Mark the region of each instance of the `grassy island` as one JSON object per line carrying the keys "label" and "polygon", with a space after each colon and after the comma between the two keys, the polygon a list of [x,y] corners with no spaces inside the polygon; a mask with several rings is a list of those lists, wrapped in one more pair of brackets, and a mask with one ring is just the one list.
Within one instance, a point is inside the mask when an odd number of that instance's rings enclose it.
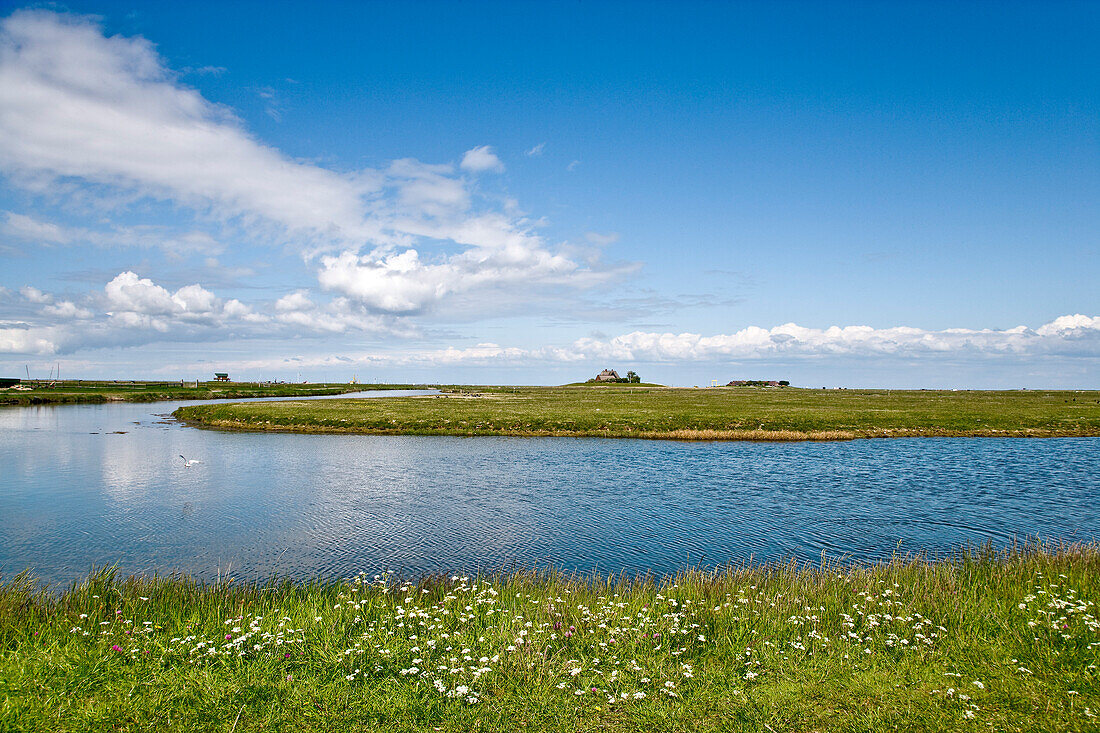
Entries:
{"label": "grassy island", "polygon": [[181,382],[115,381],[67,380],[55,382],[27,382],[12,388],[0,389],[0,405],[26,405],[98,403],[117,401],[144,402],[175,400],[239,399],[247,398],[334,395],[371,389],[414,389],[417,385],[368,385],[339,383],[295,384],[285,383]]}
{"label": "grassy island", "polygon": [[564,386],[560,387],[491,387],[452,389],[440,396],[187,406],[175,411],[176,417],[197,426],[231,429],[326,433],[612,437],[658,438],[690,440],[790,440],[925,436],[1055,437],[1100,435],[1100,391],[955,391],[819,390],[788,388],[736,388],[682,389],[645,385]]}
{"label": "grassy island", "polygon": [[241,584],[225,581],[205,585],[186,578],[122,578],[100,571],[61,594],[47,593],[24,574],[0,583],[0,730],[442,731],[885,731],[1097,731],[1100,717],[1100,547],[1030,547],[1005,552],[974,551],[938,563],[906,558],[871,567],[799,567],[791,563],[682,574],[666,581],[515,573],[484,577],[455,576],[408,582],[365,575],[339,582]]}

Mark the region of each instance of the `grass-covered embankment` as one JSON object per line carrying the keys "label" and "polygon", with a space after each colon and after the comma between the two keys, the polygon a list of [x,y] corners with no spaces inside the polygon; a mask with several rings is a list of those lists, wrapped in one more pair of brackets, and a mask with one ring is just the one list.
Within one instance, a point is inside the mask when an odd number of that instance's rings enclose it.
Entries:
{"label": "grass-covered embankment", "polygon": [[306,432],[447,435],[583,436],[724,440],[787,440],[922,436],[1100,436],[1100,391],[916,391],[723,388],[689,389],[609,385],[605,386],[558,387],[480,388],[478,393],[458,392],[439,397],[190,406],[176,410],[176,417],[198,426],[234,429]]}
{"label": "grass-covered embankment", "polygon": [[902,559],[870,568],[756,566],[716,573],[688,572],[663,582],[510,574],[487,578],[458,577],[402,584],[366,578],[330,584],[204,585],[181,579],[119,579],[102,572],[54,597],[20,576],[0,585],[0,730],[398,730],[491,731],[826,730],[837,731],[922,730],[1095,731],[1100,713],[1100,629],[1095,608],[1100,596],[1100,550],[1090,546],[1041,550],[1033,547],[998,556],[987,550],[936,563]]}
{"label": "grass-covered embankment", "polygon": [[132,381],[128,382],[71,380],[63,382],[21,385],[22,389],[0,389],[0,405],[27,405],[101,403],[112,401],[145,402],[177,400],[239,399],[248,398],[334,395],[371,389],[417,389],[418,385],[369,385],[338,383],[301,384],[267,383],[200,382],[197,386],[186,386],[195,383]]}

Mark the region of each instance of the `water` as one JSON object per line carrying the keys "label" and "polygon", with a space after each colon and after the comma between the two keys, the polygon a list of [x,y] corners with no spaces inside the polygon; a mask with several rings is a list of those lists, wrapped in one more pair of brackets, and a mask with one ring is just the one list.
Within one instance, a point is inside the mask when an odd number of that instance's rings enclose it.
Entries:
{"label": "water", "polygon": [[[238,578],[343,576],[389,570],[405,575],[553,565],[567,570],[666,574],[688,565],[707,567],[750,560],[843,558],[875,562],[899,552],[949,553],[969,543],[1011,544],[1013,538],[1100,539],[1100,439],[905,439],[820,443],[697,443],[601,439],[409,437],[227,433],[186,428],[164,417],[182,403],[117,404],[0,408],[0,573],[7,576],[28,567],[47,582],[69,582],[97,564],[117,563],[124,572],[184,571],[208,579],[228,569]],[[186,469],[178,454],[204,461]]]}

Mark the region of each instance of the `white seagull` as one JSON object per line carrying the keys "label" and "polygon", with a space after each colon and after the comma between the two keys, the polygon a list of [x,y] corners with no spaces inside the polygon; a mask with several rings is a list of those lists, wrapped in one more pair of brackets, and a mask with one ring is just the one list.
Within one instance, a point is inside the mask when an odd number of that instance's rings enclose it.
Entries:
{"label": "white seagull", "polygon": [[189,460],[181,454],[179,457],[184,460],[184,468],[189,468],[196,464],[203,462],[201,460],[193,459]]}

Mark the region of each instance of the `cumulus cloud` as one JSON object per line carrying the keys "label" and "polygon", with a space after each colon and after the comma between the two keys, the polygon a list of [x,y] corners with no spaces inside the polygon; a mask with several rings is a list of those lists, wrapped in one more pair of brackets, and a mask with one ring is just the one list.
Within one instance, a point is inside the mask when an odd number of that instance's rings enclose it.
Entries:
{"label": "cumulus cloud", "polygon": [[502,172],[504,168],[503,164],[497,156],[491,146],[483,145],[466,151],[461,162],[461,169],[472,172]]}
{"label": "cumulus cloud", "polygon": [[360,304],[339,296],[326,303],[316,303],[305,290],[296,290],[275,300],[246,304],[237,299],[224,299],[196,282],[173,290],[131,271],[123,271],[106,283],[101,291],[88,294],[81,299],[61,299],[27,285],[20,291],[24,301],[40,306],[34,316],[17,321],[0,321],[0,353],[41,354],[68,354],[79,350],[141,345],[162,342],[230,342],[245,339],[288,338],[360,333],[408,338],[418,335],[416,329],[389,317],[369,312]]}
{"label": "cumulus cloud", "polygon": [[78,306],[71,301],[60,301],[55,304],[45,306],[42,310],[43,314],[63,321],[72,320],[82,320],[92,318],[94,315],[91,310]]}
{"label": "cumulus cloud", "polygon": [[32,303],[47,303],[51,301],[52,297],[36,288],[29,286],[24,286],[20,291],[21,296],[26,300]]}
{"label": "cumulus cloud", "polygon": [[[384,257],[362,256],[349,252],[323,258],[318,280],[324,288],[339,292],[362,303],[373,311],[399,315],[414,315],[426,312],[451,295],[489,289],[532,288],[560,283],[576,284],[586,276],[574,261],[540,247],[530,235],[501,229],[478,238],[487,244],[434,262],[422,260],[417,250],[411,249]],[[474,229],[483,224],[491,230],[493,223],[469,222]],[[602,273],[588,273],[594,282],[604,278]],[[463,233],[455,232],[454,237],[464,238]]]}

